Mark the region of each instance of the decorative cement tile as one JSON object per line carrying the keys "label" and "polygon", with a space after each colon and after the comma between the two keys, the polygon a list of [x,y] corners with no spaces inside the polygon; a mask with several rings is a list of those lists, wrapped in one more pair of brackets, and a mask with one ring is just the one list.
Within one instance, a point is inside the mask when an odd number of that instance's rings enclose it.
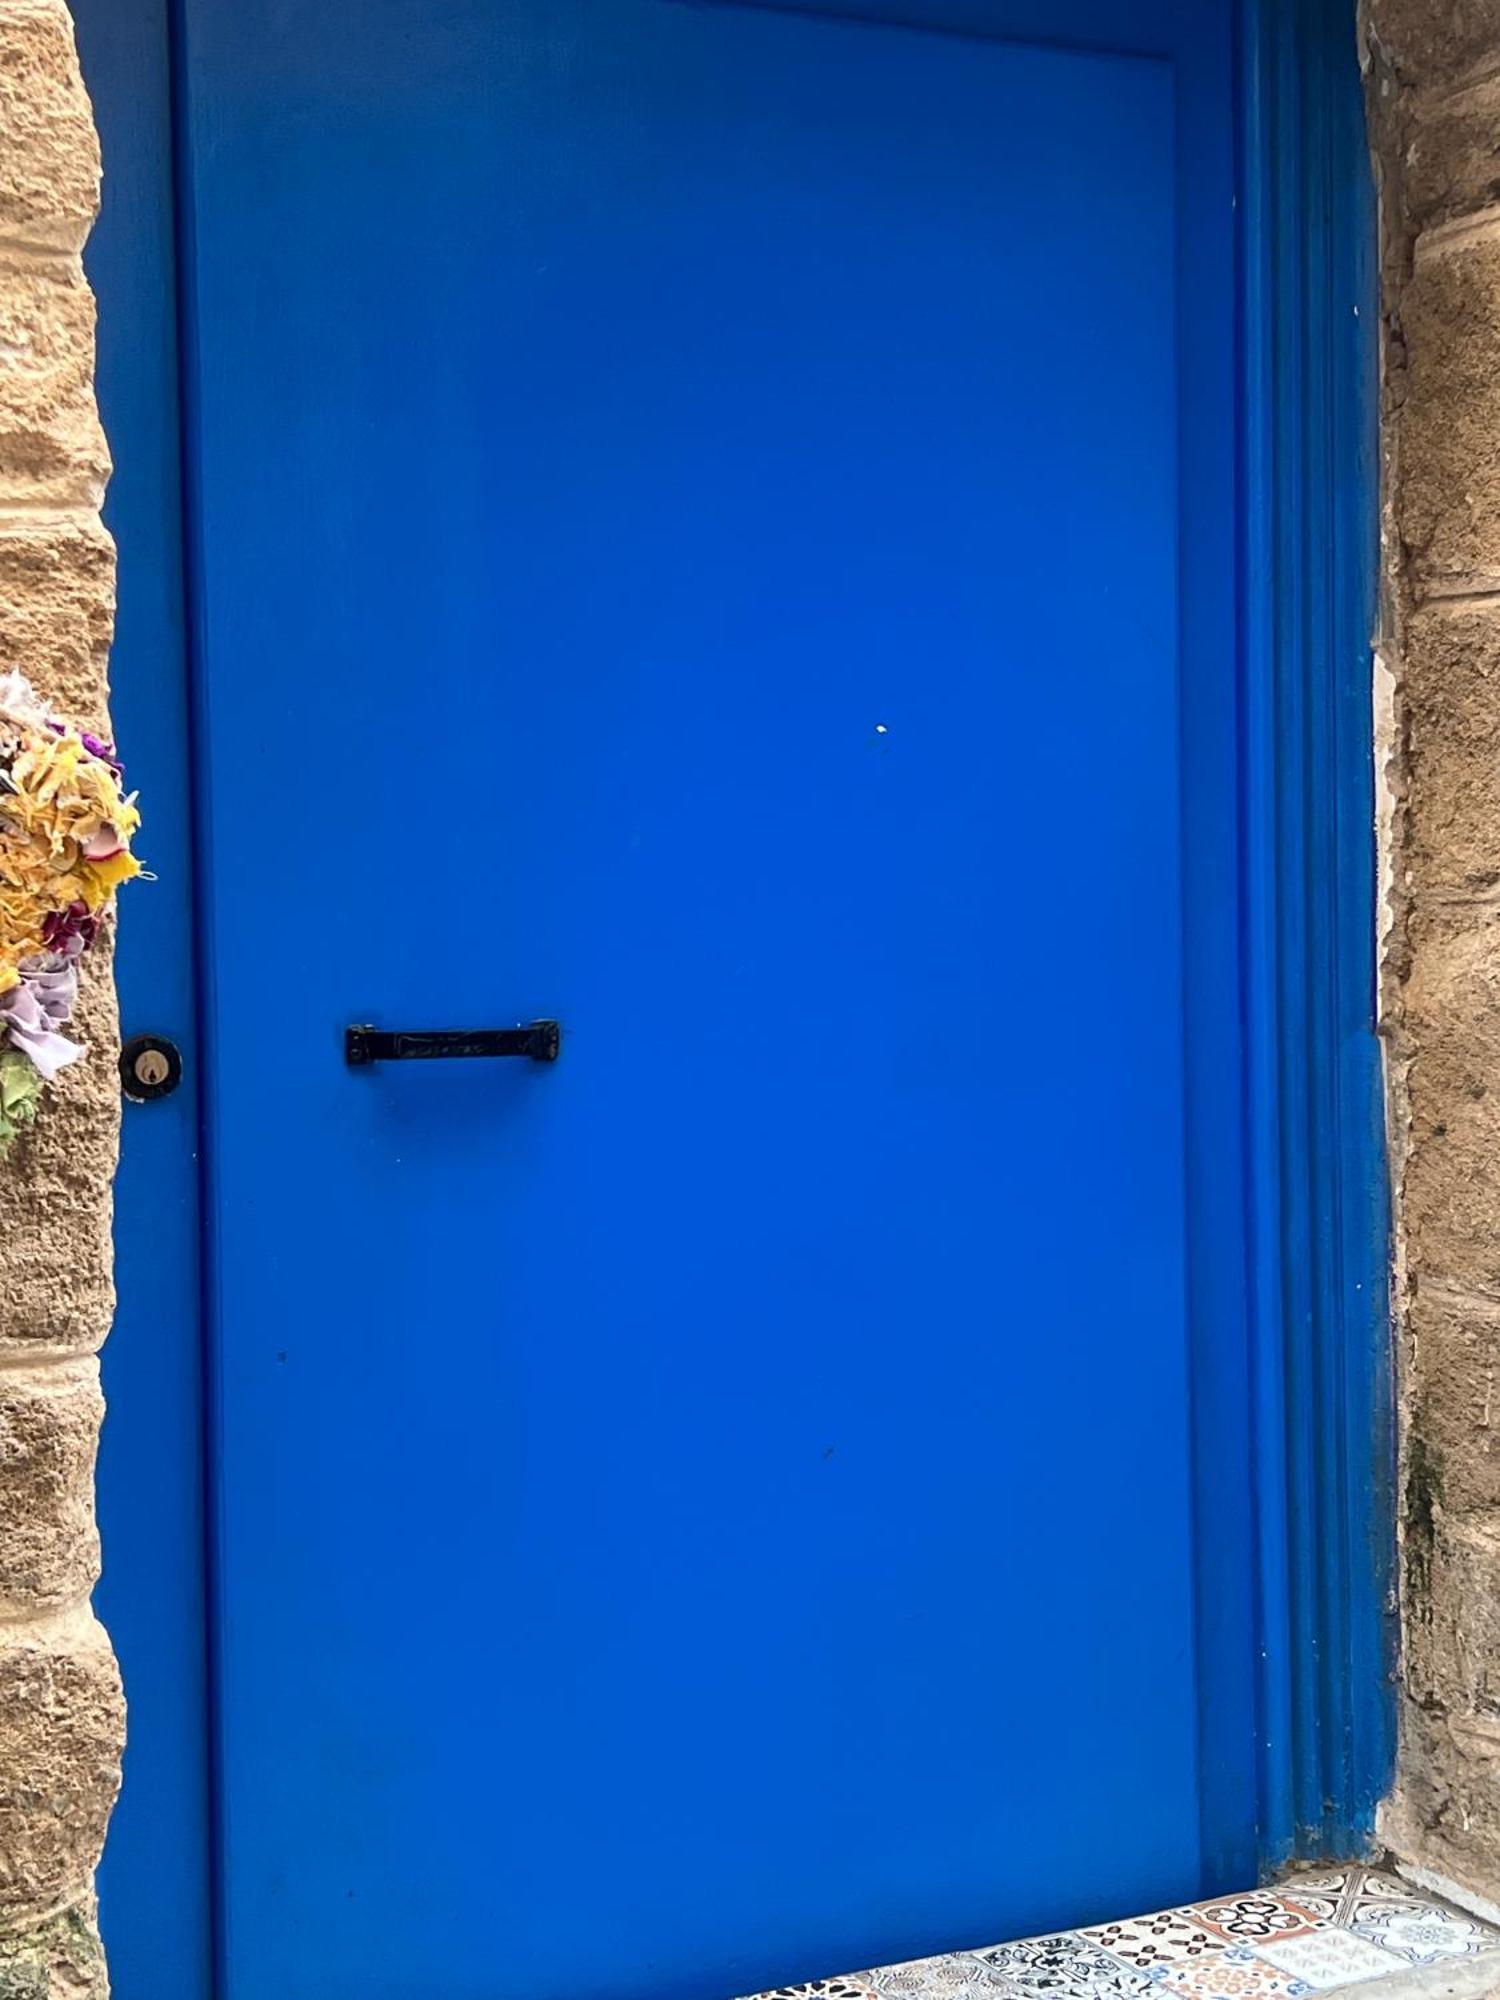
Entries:
{"label": "decorative cement tile", "polygon": [[1266,1939],[1293,1934],[1312,1929],[1319,1920],[1318,1915],[1282,1892],[1267,1890],[1230,1899],[1194,1905],[1186,1912],[1206,1929],[1229,1943],[1251,1945]]}
{"label": "decorative cement tile", "polygon": [[1305,1982],[1309,1988],[1321,1992],[1396,1971],[1404,1962],[1392,1953],[1347,1930],[1330,1924],[1311,1931],[1263,1942],[1253,1948],[1257,1957]]}
{"label": "decorative cement tile", "polygon": [[1357,1899],[1361,1904],[1367,1901],[1391,1901],[1405,1904],[1418,1903],[1426,1907],[1443,1908],[1400,1876],[1369,1868],[1351,1871],[1352,1876],[1358,1876]]}
{"label": "decorative cement tile", "polygon": [[951,1954],[879,1970],[870,1975],[877,2000],[995,2000],[1012,1992],[1003,1976],[974,1954]]}
{"label": "decorative cement tile", "polygon": [[1215,1953],[1161,1969],[1155,1979],[1155,1995],[1176,1994],[1183,2000],[1274,2000],[1298,2000],[1312,1990],[1306,1982],[1291,1973],[1269,1963],[1245,1945],[1227,1946]]}
{"label": "decorative cement tile", "polygon": [[1368,1871],[1357,1866],[1294,1875],[1278,1884],[1280,1892],[1294,1899],[1301,1906],[1326,1922],[1343,1922],[1360,1894]]}
{"label": "decorative cement tile", "polygon": [[1149,1916],[1087,1928],[1079,1934],[1120,1960],[1148,1974],[1160,1965],[1172,1964],[1223,1948],[1223,1939],[1210,1933],[1185,1910],[1169,1910]]}
{"label": "decorative cement tile", "polygon": [[756,1996],[756,2000],[876,2000],[873,1987],[861,1980],[845,1978],[835,1978],[815,1981],[792,1987],[782,1987],[760,1996]]}
{"label": "decorative cement tile", "polygon": [[1360,1902],[1348,1924],[1352,1933],[1412,1963],[1426,1963],[1449,1957],[1465,1957],[1500,1948],[1500,1934],[1476,1920],[1424,1900],[1384,1901],[1373,1897]]}
{"label": "decorative cement tile", "polygon": [[1357,1866],[1305,1870],[1271,1888],[1146,1916],[779,1989],[755,2000],[1296,2000],[1402,1972],[1408,1965],[1493,1952],[1500,1956],[1500,1931],[1423,1895],[1396,1876]]}
{"label": "decorative cement tile", "polygon": [[1440,1907],[1399,1877],[1376,1869],[1353,1865],[1340,1868],[1298,1873],[1279,1883],[1277,1891],[1325,1921],[1346,1927],[1365,1909],[1398,1906],[1411,1910]]}
{"label": "decorative cement tile", "polygon": [[1004,1982],[1013,1995],[1047,1996],[1047,2000],[1142,2000],[1153,1990],[1148,1976],[1077,1933],[1063,1933],[986,1949],[977,1955],[989,1966],[1004,1975]]}

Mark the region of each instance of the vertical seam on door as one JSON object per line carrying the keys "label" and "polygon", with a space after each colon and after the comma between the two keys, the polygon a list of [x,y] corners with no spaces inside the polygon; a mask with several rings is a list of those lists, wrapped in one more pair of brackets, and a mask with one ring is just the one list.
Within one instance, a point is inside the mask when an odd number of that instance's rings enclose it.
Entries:
{"label": "vertical seam on door", "polygon": [[187,776],[192,863],[190,952],[199,1066],[197,1156],[200,1237],[199,1316],[203,1384],[202,1477],[205,1555],[209,1922],[212,1990],[222,2000],[230,1986],[225,1917],[225,1850],[222,1719],[222,1511],[219,1494],[221,1402],[212,1076],[216,1050],[209,856],[208,790],[202,525],[199,471],[200,358],[196,304],[196,245],[187,60],[188,0],[165,0],[171,129],[170,149],[185,655],[187,679]]}

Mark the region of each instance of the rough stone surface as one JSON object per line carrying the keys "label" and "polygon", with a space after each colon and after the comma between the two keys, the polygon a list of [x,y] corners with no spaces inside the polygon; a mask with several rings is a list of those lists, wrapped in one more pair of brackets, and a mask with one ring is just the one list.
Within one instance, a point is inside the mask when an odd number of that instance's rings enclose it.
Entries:
{"label": "rough stone surface", "polygon": [[118,1029],[109,952],[102,939],[86,960],[75,1030],[91,1051],[86,1059],[66,1069],[48,1091],[44,1117],[16,1142],[7,1160],[8,1200],[0,1206],[0,1355],[49,1349],[94,1350],[106,1338],[113,1311],[111,1183],[118,1149],[120,1094],[117,1071]]}
{"label": "rough stone surface", "polygon": [[1500,587],[1500,235],[1471,230],[1417,255],[1399,307],[1405,354],[1405,400],[1401,418],[1401,475],[1396,494],[1397,518],[1409,565],[1409,579],[1418,589]]}
{"label": "rough stone surface", "polygon": [[1492,1514],[1454,1515],[1443,1501],[1437,1501],[1421,1560],[1429,1567],[1422,1598],[1423,1616],[1414,1620],[1407,1634],[1406,1672],[1409,1695],[1431,1713],[1442,1712],[1451,1720],[1492,1726],[1500,1750],[1500,1600],[1493,1583],[1500,1570],[1500,1524]]}
{"label": "rough stone surface", "polygon": [[1479,1898],[1493,1904],[1500,1889],[1500,1870],[1495,1860],[1500,1844],[1500,1731],[1484,1717],[1450,1717],[1439,1704],[1429,1705],[1407,1696],[1401,1702],[1402,1773],[1400,1786],[1381,1819],[1380,1836],[1399,1857],[1433,1871]]}
{"label": "rough stone surface", "polygon": [[[94,1352],[107,1333],[112,1309],[110,1201],[119,1119],[114,990],[106,945],[87,959],[79,1027],[91,1053],[50,1087],[43,1121],[7,1155],[0,1218],[0,2000],[106,2000],[108,1985],[94,1916],[92,1877],[119,1780],[124,1704],[108,1640],[87,1607],[100,1557],[93,1517],[93,1467],[101,1406]],[[22,668],[59,707],[95,728],[106,727],[106,668],[114,599],[114,554],[97,512],[110,465],[93,395],[94,309],[79,255],[97,204],[99,155],[64,0],[0,0],[0,671]]]}
{"label": "rough stone surface", "polygon": [[1500,606],[1462,600],[1414,614],[1405,632],[1404,675],[1409,836],[1404,857],[1411,889],[1418,897],[1480,895],[1500,888]]}
{"label": "rough stone surface", "polygon": [[51,520],[22,515],[0,522],[0,673],[18,668],[43,685],[64,711],[98,730],[106,727],[105,690],[114,596],[114,551],[111,539],[93,515],[78,515]]}
{"label": "rough stone surface", "polygon": [[0,1933],[0,2000],[108,2000],[109,1986],[98,1930],[94,1899],[90,1896],[36,1924]]}
{"label": "rough stone surface", "polygon": [[89,1613],[82,1611],[32,1625],[0,1629],[0,1928],[37,1919],[87,1896],[119,1784],[123,1702],[118,1672],[105,1633]]}
{"label": "rough stone surface", "polygon": [[61,1607],[88,1595],[99,1571],[99,1540],[94,1518],[94,1464],[103,1404],[96,1363],[91,1359],[67,1365],[0,1370],[0,1606],[36,1611]]}
{"label": "rough stone surface", "polygon": [[70,18],[59,0],[4,0],[0,7],[0,237],[66,250],[79,250],[88,233],[97,207],[100,175],[99,149],[88,101],[79,73]]}
{"label": "rough stone surface", "polygon": [[1467,72],[1492,65],[1500,48],[1500,0],[1380,0],[1369,9],[1369,28],[1396,77],[1403,85],[1425,91],[1440,90],[1462,80]]}
{"label": "rough stone surface", "polygon": [[1414,227],[1425,227],[1465,217],[1500,201],[1500,77],[1500,73],[1440,101],[1411,130],[1405,158],[1405,191],[1409,218]]}
{"label": "rough stone surface", "polygon": [[1446,909],[1430,916],[1414,915],[1412,965],[1403,991],[1404,1029],[1409,1038],[1407,1158],[1402,1219],[1409,1267],[1416,1281],[1430,1276],[1500,1297],[1500,1041],[1500,912],[1486,912],[1480,922]]}
{"label": "rough stone surface", "polygon": [[1500,0],[1370,0],[1365,15],[1368,95],[1382,207],[1384,587],[1379,649],[1393,688],[1383,740],[1383,880],[1388,901],[1383,979],[1396,1202],[1401,1446],[1401,1685],[1399,1770],[1380,1830],[1397,1855],[1491,1902],[1500,1899],[1500,1076],[1500,211]]}
{"label": "rough stone surface", "polygon": [[1483,1295],[1435,1279],[1414,1284],[1406,1322],[1413,1355],[1419,1358],[1419,1400],[1411,1410],[1410,1431],[1422,1444],[1412,1463],[1407,1495],[1410,1511],[1406,1545],[1408,1560],[1429,1566],[1412,1577],[1412,1604],[1426,1612],[1431,1594],[1430,1560],[1419,1524],[1429,1522],[1437,1506],[1456,1514],[1500,1518],[1500,1304]]}
{"label": "rough stone surface", "polygon": [[95,320],[94,300],[75,258],[37,260],[24,253],[0,253],[0,487],[11,501],[98,507],[110,466],[92,390]]}

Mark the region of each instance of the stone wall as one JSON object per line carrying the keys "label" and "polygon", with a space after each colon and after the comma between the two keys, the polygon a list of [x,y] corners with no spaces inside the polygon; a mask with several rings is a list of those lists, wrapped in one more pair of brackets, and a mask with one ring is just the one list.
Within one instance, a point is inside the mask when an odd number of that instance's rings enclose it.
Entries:
{"label": "stone wall", "polygon": [[1397,1226],[1397,1303],[1401,1408],[1402,1659],[1400,1765],[1382,1833],[1396,1853],[1490,1902],[1500,1901],[1500,0],[1369,0],[1364,36],[1372,131],[1381,186],[1384,317],[1384,584],[1381,645],[1389,702],[1377,728],[1387,789],[1388,932],[1384,958]]}
{"label": "stone wall", "polygon": [[[93,1916],[92,1876],[118,1783],[124,1707],[111,1649],[89,1606],[100,1559],[93,1504],[94,1453],[102,1407],[96,1357],[112,1316],[110,1197],[119,1123],[113,989],[107,954],[88,959],[88,1059],[63,1074],[41,1125],[17,1144],[0,1169],[0,2000],[94,2000],[108,1991]],[[92,392],[94,309],[79,257],[99,195],[99,153],[64,0],[0,0],[0,672],[19,667],[66,711],[102,727],[113,604],[113,551],[98,514],[109,463]]]}

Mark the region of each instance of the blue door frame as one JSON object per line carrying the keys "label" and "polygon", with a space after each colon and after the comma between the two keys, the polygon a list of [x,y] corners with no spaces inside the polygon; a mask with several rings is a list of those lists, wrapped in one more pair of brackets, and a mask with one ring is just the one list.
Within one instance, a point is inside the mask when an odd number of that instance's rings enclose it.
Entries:
{"label": "blue door frame", "polygon": [[1352,12],[1337,0],[1257,0],[1246,8],[1242,36],[1242,646],[1246,1092],[1253,1282],[1263,1864],[1356,1851],[1368,1841],[1393,1758],[1393,1442],[1389,1372],[1389,1227],[1381,1062],[1376,1026],[1376,875],[1371,652],[1376,607],[1378,454],[1376,225]]}
{"label": "blue door frame", "polygon": [[[1235,1385],[1197,1356],[1198,1503],[1206,1519],[1243,1522],[1258,1562],[1252,1590],[1224,1586],[1212,1547],[1201,1552],[1199,1644],[1224,1708],[1256,1712],[1258,1825],[1206,1845],[1204,1891],[1231,1886],[1290,1855],[1350,1852],[1367,1842],[1390,1763],[1387,1584],[1391,1524],[1386,1345],[1386,1219],[1379,1063],[1374,1027],[1374,857],[1369,705],[1375,550],[1373,217],[1351,14],[1344,0],[1258,0],[1240,22],[1241,848],[1245,1116],[1241,1158],[1194,1162],[1203,1187],[1244,1207],[1253,1264],[1249,1462],[1213,1447]],[[114,667],[116,724],[151,810],[151,859],[161,882],[125,925],[119,978],[126,1031],[167,1031],[185,1046],[188,1082],[172,1101],[129,1109],[117,1204],[121,1310],[104,1366],[111,1405],[100,1470],[107,1570],[99,1601],[122,1656],[132,1703],[126,1786],[102,1876],[104,1918],[122,1992],[196,2000],[213,1992],[213,1787],[204,1357],[194,1048],[205,1012],[193,874],[192,715],[180,383],[174,9],[166,0],[74,0],[82,57],[104,138],[106,205],[86,259],[101,301],[100,397],[119,468],[108,501],[123,572]],[[1239,1748],[1204,1740],[1205,1828],[1236,1824],[1219,1805],[1244,1787]]]}
{"label": "blue door frame", "polygon": [[111,0],[74,9],[80,52],[108,160],[108,190],[87,261],[101,304],[98,383],[117,461],[106,516],[119,545],[122,572],[112,667],[120,726],[132,734],[131,780],[152,796],[158,882],[119,972],[124,1019],[156,1018],[184,1050],[184,1083],[150,1121],[131,1120],[115,1194],[122,1301],[103,1373],[115,1420],[99,1468],[99,1509],[109,1523],[110,1577],[97,1596],[132,1667],[126,1778],[105,1885],[122,1963],[153,1968],[145,1989],[178,2000],[197,2000],[211,1990],[211,1783],[198,1168],[199,1123],[192,802],[183,774],[191,768],[179,435],[170,47],[166,0],[119,6]]}

